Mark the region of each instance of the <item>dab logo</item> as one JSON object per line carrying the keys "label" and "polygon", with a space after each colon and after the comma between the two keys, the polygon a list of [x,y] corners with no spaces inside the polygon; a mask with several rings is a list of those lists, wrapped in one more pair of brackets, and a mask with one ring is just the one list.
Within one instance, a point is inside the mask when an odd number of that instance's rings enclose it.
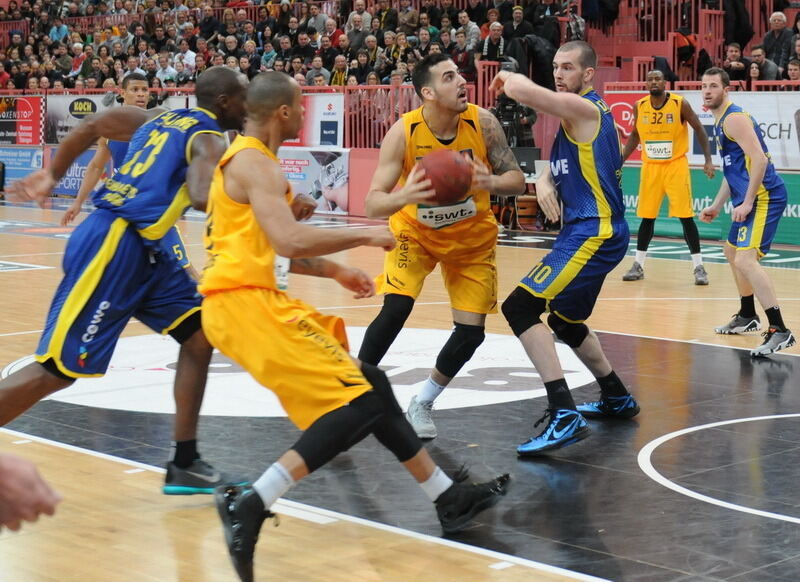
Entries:
{"label": "dab logo", "polygon": [[79,98],[69,104],[69,114],[78,119],[82,119],[87,116],[93,114],[97,111],[97,106],[94,101],[86,98]]}

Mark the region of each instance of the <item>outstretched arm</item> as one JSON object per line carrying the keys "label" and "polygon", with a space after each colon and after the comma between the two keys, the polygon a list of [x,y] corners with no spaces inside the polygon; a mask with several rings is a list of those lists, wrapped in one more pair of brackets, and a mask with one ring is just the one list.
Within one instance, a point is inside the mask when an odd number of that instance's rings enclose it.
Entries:
{"label": "outstretched arm", "polygon": [[359,269],[346,266],[331,260],[319,257],[292,259],[290,267],[290,272],[294,273],[334,279],[343,287],[355,293],[354,298],[366,298],[375,295],[375,283],[366,273]]}
{"label": "outstretched arm", "polygon": [[87,167],[78,194],[70,207],[65,213],[61,221],[61,225],[65,226],[72,222],[81,210],[83,203],[95,187],[103,174],[106,165],[111,158],[111,153],[105,139],[100,139],[98,143],[98,149]]}

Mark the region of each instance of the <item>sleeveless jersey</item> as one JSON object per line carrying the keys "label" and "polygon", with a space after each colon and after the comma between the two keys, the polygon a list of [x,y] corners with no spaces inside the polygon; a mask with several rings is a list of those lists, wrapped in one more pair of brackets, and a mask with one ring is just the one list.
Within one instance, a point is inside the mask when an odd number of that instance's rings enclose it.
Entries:
{"label": "sleeveless jersey", "polygon": [[[443,236],[447,238],[460,238],[469,233],[470,237],[479,236],[485,230],[496,238],[496,222],[490,208],[490,196],[487,190],[470,190],[464,200],[446,205],[423,205],[409,204],[402,208],[399,213],[406,222],[424,231],[431,236]],[[403,115],[406,147],[400,184],[402,186],[418,159],[433,151],[445,149],[466,153],[474,159],[479,160],[491,169],[479,119],[479,107],[469,103],[467,110],[460,114],[456,137],[448,143],[442,143],[432,132],[423,118],[422,107]],[[439,233],[433,233],[441,228]]]}
{"label": "sleeveless jersey", "polygon": [[[277,255],[268,238],[258,223],[250,205],[236,202],[224,190],[224,179],[222,170],[236,154],[245,149],[256,149],[277,164],[279,159],[257,137],[239,136],[224,154],[215,170],[209,194],[204,244],[208,252],[209,260],[204,270],[199,290],[204,295],[217,291],[248,287],[254,287],[280,290],[276,277],[276,269],[282,269],[280,260],[276,261]],[[286,193],[287,203],[292,199],[292,192],[290,187]]]}
{"label": "sleeveless jersey", "polygon": [[748,189],[750,160],[739,145],[724,132],[724,121],[731,115],[738,114],[747,116],[754,128],[763,152],[767,155],[768,162],[764,177],[762,181],[763,188],[759,189],[758,195],[765,189],[770,192],[785,185],[776,171],[756,120],[739,106],[732,103],[729,103],[719,120],[715,123],[714,130],[717,143],[723,162],[723,173],[730,187],[732,205],[737,206],[743,202]]}
{"label": "sleeveless jersey", "polygon": [[96,206],[108,210],[132,224],[145,240],[157,240],[163,237],[190,205],[185,179],[190,159],[193,138],[202,133],[222,135],[215,115],[201,108],[175,110],[164,113],[146,123],[134,134],[123,162],[92,197]]}
{"label": "sleeveless jersey", "polygon": [[650,96],[644,97],[637,102],[637,119],[636,126],[642,146],[642,152],[641,156],[643,161],[660,163],[674,160],[685,156],[688,151],[688,127],[685,121],[680,115],[684,97],[667,92],[665,103],[658,109],[653,107]]}
{"label": "sleeveless jersey", "polygon": [[129,148],[130,142],[117,141],[113,140],[106,140],[107,146],[111,154],[114,172],[116,172],[123,164]]}
{"label": "sleeveless jersey", "polygon": [[622,150],[612,112],[597,92],[592,89],[581,95],[598,108],[599,124],[597,132],[591,141],[582,143],[575,142],[567,133],[562,124],[556,136],[550,156],[551,171],[559,195],[564,205],[563,217],[565,224],[588,218],[623,218],[624,206],[621,187]]}

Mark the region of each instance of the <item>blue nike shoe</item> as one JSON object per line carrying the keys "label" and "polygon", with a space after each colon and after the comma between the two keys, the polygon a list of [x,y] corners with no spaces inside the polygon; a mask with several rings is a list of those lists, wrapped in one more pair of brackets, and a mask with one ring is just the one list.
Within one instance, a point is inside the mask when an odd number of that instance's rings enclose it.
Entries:
{"label": "blue nike shoe", "polygon": [[602,398],[598,401],[584,403],[577,406],[577,410],[584,416],[588,418],[610,418],[629,419],[637,415],[640,411],[640,407],[631,394],[619,397],[606,397]]}
{"label": "blue nike shoe", "polygon": [[547,417],[551,418],[546,427],[538,436],[533,437],[516,449],[519,457],[536,456],[545,452],[572,444],[587,437],[589,433],[588,423],[576,410],[566,409],[547,409],[543,417],[535,423],[535,427],[542,423]]}

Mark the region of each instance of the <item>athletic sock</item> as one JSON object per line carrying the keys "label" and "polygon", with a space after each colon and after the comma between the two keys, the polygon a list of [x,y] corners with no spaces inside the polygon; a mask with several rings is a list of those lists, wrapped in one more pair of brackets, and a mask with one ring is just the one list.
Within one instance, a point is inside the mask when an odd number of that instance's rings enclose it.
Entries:
{"label": "athletic sock", "polygon": [[449,476],[437,466],[430,477],[425,481],[419,484],[420,486],[432,502],[435,502],[439,496],[452,486],[453,482]]}
{"label": "athletic sock", "polygon": [[787,331],[785,325],[783,321],[779,306],[774,306],[774,307],[766,309],[765,310],[769,323],[769,328],[774,328],[781,332]]}
{"label": "athletic sock", "polygon": [[602,378],[598,377],[597,381],[600,387],[602,398],[611,397],[621,397],[629,394],[628,390],[613,370],[610,374]]}
{"label": "athletic sock", "polygon": [[751,318],[756,316],[754,300],[754,295],[750,295],[746,296],[741,296],[740,301],[740,306],[739,315],[747,318]]}
{"label": "athletic sock", "polygon": [[173,464],[179,468],[184,469],[192,465],[195,459],[199,458],[199,455],[197,451],[197,442],[196,438],[191,440],[174,442],[173,448],[174,446]]}
{"label": "athletic sock", "polygon": [[560,379],[544,383],[547,392],[548,402],[549,409],[569,409],[576,410],[576,406],[569,390],[568,385],[565,378]]}
{"label": "athletic sock", "polygon": [[647,254],[647,251],[641,251],[637,250],[636,253],[636,257],[635,259],[643,269],[645,262]]}
{"label": "athletic sock", "polygon": [[691,257],[693,265],[694,269],[695,267],[703,265],[703,263],[702,254],[698,253],[699,254],[692,254]]}
{"label": "athletic sock", "polygon": [[417,401],[420,403],[432,403],[441,393],[446,387],[437,383],[429,376],[426,380],[417,397]]}
{"label": "athletic sock", "polygon": [[269,509],[277,500],[293,486],[295,482],[285,468],[276,461],[253,484],[253,488],[261,498],[265,508]]}

